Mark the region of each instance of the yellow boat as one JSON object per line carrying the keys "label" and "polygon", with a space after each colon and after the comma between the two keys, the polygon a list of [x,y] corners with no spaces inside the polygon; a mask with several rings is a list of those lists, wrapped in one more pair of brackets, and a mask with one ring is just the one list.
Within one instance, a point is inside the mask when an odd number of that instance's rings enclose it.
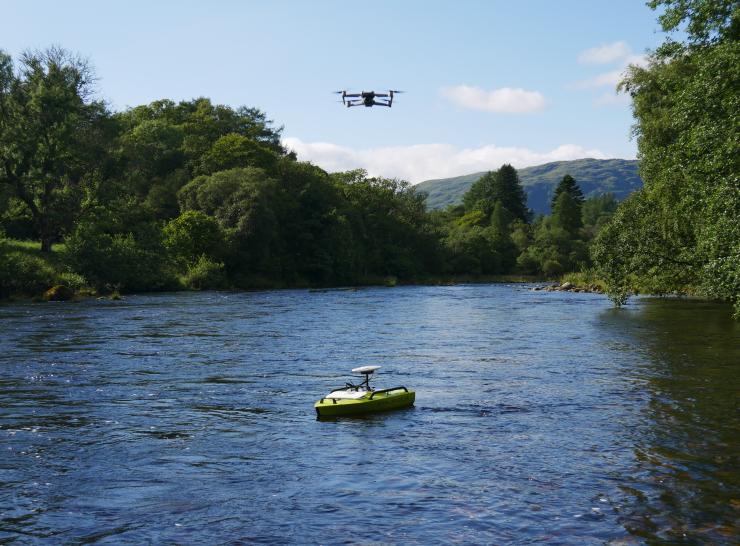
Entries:
{"label": "yellow boat", "polygon": [[347,383],[344,387],[333,390],[315,403],[314,407],[318,417],[326,417],[356,415],[399,409],[411,407],[415,400],[415,392],[408,389],[404,386],[375,390],[369,385],[369,377],[381,366],[364,366],[352,369],[352,373],[359,373],[364,375],[364,381],[358,385]]}

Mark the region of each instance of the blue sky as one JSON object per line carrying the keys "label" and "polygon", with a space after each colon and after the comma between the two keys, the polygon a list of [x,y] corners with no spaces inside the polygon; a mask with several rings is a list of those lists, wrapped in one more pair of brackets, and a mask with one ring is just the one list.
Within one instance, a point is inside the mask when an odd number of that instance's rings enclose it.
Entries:
{"label": "blue sky", "polygon": [[[348,2],[330,1],[125,1],[118,2],[5,0],[0,47],[15,56],[25,49],[57,44],[90,58],[99,77],[99,92],[116,110],[162,98],[180,100],[204,95],[221,104],[257,106],[284,128],[283,139],[300,157],[332,170],[365,167],[373,174],[402,177],[414,182],[496,168],[506,161],[519,167],[575,157],[635,157],[636,145],[630,138],[631,115],[627,99],[614,94],[614,80],[628,62],[641,62],[641,55],[663,41],[654,13],[641,0],[599,1],[403,1]],[[344,108],[330,91],[383,88],[405,89],[392,108]]]}

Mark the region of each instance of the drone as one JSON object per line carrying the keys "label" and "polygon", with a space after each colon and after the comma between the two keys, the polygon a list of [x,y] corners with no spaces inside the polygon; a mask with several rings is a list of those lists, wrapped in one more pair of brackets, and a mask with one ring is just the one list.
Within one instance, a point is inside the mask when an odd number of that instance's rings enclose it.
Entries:
{"label": "drone", "polygon": [[[365,107],[382,106],[391,107],[393,102],[394,94],[402,93],[402,91],[396,90],[388,90],[388,92],[382,93],[377,93],[373,91],[363,91],[359,93],[350,93],[345,90],[337,91],[334,93],[342,95],[342,103],[349,107],[364,105]],[[380,98],[380,100],[375,99]]]}

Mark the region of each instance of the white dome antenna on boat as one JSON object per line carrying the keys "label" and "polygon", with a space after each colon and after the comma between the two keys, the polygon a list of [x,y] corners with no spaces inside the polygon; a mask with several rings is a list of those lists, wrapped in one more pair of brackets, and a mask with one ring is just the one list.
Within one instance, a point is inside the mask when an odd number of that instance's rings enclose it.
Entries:
{"label": "white dome antenna on boat", "polygon": [[[367,366],[363,366],[351,369],[352,373],[359,373],[364,375],[364,381],[356,387],[363,388],[368,390],[372,390],[369,384],[369,378],[375,371],[381,367],[377,365],[371,365]],[[352,386],[349,382],[347,386]]]}
{"label": "white dome antenna on boat", "polygon": [[363,366],[355,368],[354,367],[351,371],[354,373],[369,374],[382,367],[378,365],[370,365],[368,366]]}

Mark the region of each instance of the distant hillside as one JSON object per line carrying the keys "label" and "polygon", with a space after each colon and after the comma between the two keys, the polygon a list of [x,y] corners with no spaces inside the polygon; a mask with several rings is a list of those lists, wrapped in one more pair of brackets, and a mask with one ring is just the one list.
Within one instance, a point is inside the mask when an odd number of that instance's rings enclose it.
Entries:
{"label": "distant hillside", "polygon": [[[609,192],[613,193],[618,200],[622,200],[632,192],[642,187],[642,181],[638,174],[638,160],[610,159],[605,160],[593,159],[582,159],[578,160],[554,162],[517,170],[527,195],[528,205],[536,214],[549,214],[550,210],[549,204],[555,188],[564,175],[569,174],[575,178],[586,197],[603,194]],[[418,190],[427,193],[427,205],[429,209],[442,209],[451,204],[460,204],[464,194],[476,180],[486,173],[480,172],[457,177],[424,181],[416,186]]]}

